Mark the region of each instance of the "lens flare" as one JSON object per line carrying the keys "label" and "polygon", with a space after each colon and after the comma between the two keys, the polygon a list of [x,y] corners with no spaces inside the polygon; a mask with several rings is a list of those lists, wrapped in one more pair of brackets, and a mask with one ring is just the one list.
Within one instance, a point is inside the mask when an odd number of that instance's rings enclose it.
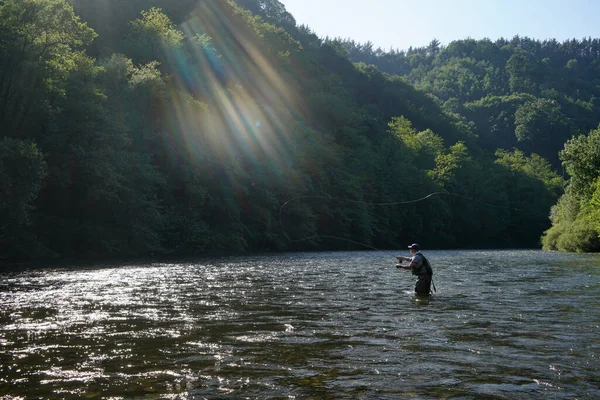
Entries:
{"label": "lens flare", "polygon": [[[290,37],[271,26],[255,20],[243,22],[241,12],[226,2],[201,2],[180,27],[187,37],[181,49],[164,48],[164,54],[168,54],[167,69],[178,72],[170,77],[169,101],[165,105],[168,139],[192,160],[200,163],[208,157],[216,164],[252,163],[254,168],[263,168],[266,159],[272,169],[277,163],[283,169],[293,147],[293,121],[306,115],[306,108],[299,94],[298,85],[288,59],[289,54],[279,54],[274,47],[281,36],[293,42]],[[271,40],[261,40],[268,33]]]}

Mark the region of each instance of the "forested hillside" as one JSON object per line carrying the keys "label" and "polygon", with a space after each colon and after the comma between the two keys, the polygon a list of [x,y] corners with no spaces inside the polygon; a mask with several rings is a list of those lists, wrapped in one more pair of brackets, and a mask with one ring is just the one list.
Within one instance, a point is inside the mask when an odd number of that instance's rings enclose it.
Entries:
{"label": "forested hillside", "polygon": [[[444,76],[443,70],[463,72],[461,59],[442,61],[441,55],[453,45],[414,64],[404,76],[391,75],[375,61],[352,63],[347,43],[324,40],[294,21],[277,0],[239,0],[248,11],[230,1],[102,0],[0,0],[0,198],[0,255],[3,259],[110,257],[157,255],[195,255],[209,252],[310,250],[366,248],[356,242],[379,248],[399,248],[417,240],[426,247],[537,247],[542,233],[550,226],[549,211],[563,192],[564,181],[538,153],[557,165],[554,149],[577,131],[592,128],[596,106],[592,88],[573,87],[568,80],[562,87],[525,90],[538,81],[520,64],[527,56],[514,58],[515,76],[489,72],[477,94],[462,77]],[[414,204],[378,205],[417,199],[435,192],[445,193]],[[493,68],[469,53],[479,69]],[[299,196],[321,196],[297,199],[279,213],[284,203]],[[505,53],[490,50],[489,57],[502,58]],[[574,67],[587,70],[593,66],[581,62]],[[575,166],[566,172],[577,175]]]}
{"label": "forested hillside", "polygon": [[[473,130],[481,147],[488,150],[517,148],[528,154],[537,153],[550,161],[555,169],[571,178],[565,195],[552,212],[553,227],[544,238],[545,248],[572,251],[599,251],[600,247],[598,238],[600,214],[597,201],[600,192],[595,192],[600,174],[600,146],[595,138],[600,120],[600,39],[587,38],[560,43],[555,40],[538,41],[529,38],[515,37],[509,40],[458,40],[444,47],[435,39],[426,47],[387,52],[374,48],[371,43],[362,44],[349,40],[339,40],[352,60],[375,65],[382,71],[404,77],[417,88],[433,94],[444,110],[457,113],[473,123]],[[565,145],[573,136],[577,137]]]}
{"label": "forested hillside", "polygon": [[517,147],[528,153],[535,152],[550,160],[555,167],[559,167],[558,153],[569,138],[576,132],[588,132],[600,123],[600,39],[574,40],[559,44],[556,40],[539,41],[527,38],[514,37],[510,40],[500,39],[495,41],[466,39],[456,41],[443,48],[437,40],[433,40],[427,47],[398,51],[384,52],[380,49],[375,50],[371,43],[359,44],[349,40],[340,41],[352,60],[376,65],[381,71],[406,77],[415,87],[433,94],[446,110],[458,113],[474,123],[474,131],[479,137],[479,145],[488,149]]}

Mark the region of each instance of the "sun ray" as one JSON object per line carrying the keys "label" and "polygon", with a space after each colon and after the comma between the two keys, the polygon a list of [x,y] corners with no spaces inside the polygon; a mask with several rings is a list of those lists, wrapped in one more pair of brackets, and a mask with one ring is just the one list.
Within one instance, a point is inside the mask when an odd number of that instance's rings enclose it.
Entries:
{"label": "sun ray", "polygon": [[[171,50],[170,63],[177,66],[178,75],[172,78],[173,86],[169,92],[172,99],[168,112],[169,129],[173,138],[181,136],[180,144],[191,158],[201,158],[206,150],[217,156],[220,162],[239,162],[242,158],[259,169],[265,160],[285,166],[291,150],[293,137],[289,122],[293,116],[303,115],[305,107],[292,82],[284,78],[282,69],[285,64],[285,59],[275,54],[262,43],[252,38],[256,33],[249,27],[232,18],[239,18],[226,2],[201,2],[181,28],[193,50],[187,55]],[[206,41],[210,37],[210,44],[198,45],[198,37]]]}

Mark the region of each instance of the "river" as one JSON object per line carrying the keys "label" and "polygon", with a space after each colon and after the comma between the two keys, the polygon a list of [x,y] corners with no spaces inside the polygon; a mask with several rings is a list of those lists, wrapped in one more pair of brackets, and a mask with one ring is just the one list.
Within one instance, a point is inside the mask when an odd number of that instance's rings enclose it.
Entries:
{"label": "river", "polygon": [[600,399],[600,257],[596,255],[566,254],[533,250],[497,251],[437,251],[423,251],[434,267],[437,292],[429,298],[413,296],[414,280],[409,271],[396,269],[394,255],[408,252],[345,252],[274,254],[181,262],[134,265],[33,269],[0,273],[0,399],[405,399]]}

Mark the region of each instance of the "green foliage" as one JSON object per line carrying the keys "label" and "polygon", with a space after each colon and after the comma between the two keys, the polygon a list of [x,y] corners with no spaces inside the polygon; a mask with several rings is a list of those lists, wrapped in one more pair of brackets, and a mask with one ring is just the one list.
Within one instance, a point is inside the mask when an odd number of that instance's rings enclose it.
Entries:
{"label": "green foliage", "polygon": [[543,248],[546,250],[555,250],[569,252],[597,252],[600,248],[600,239],[598,235],[598,230],[594,229],[587,221],[581,219],[577,219],[572,221],[563,221],[562,223],[552,226],[549,230],[545,232],[542,238]]}
{"label": "green foliage", "polygon": [[524,51],[517,51],[509,58],[506,64],[506,71],[509,77],[509,85],[511,92],[516,93],[514,92],[532,93],[536,91],[535,79],[536,71],[535,61],[531,54]]}
{"label": "green foliage", "polygon": [[569,140],[560,154],[564,166],[570,176],[566,193],[560,199],[553,208],[551,217],[553,226],[544,234],[543,241],[544,248],[552,250],[569,251],[600,251],[600,175],[600,128],[592,131],[587,135],[580,135]]}
{"label": "green foliage", "polygon": [[[515,114],[515,135],[520,142],[527,141],[535,146],[539,145],[542,150],[559,148],[571,135],[571,125],[568,119],[561,111],[561,107],[555,100],[545,99],[538,99],[535,101],[525,103],[518,108]],[[553,155],[547,153],[542,155],[548,157]]]}
{"label": "green foliage", "polygon": [[547,160],[536,154],[527,157],[522,151],[516,150],[510,152],[503,150],[498,150],[496,153],[497,158],[496,162],[512,171],[519,172],[528,177],[533,178],[543,183],[548,192],[557,197],[563,192],[564,184],[564,180],[553,170]]}
{"label": "green foliage", "polygon": [[535,233],[545,230],[549,227],[548,217],[546,213],[555,202],[562,191],[563,184],[562,180],[551,168],[548,162],[534,154],[530,157],[526,157],[521,151],[508,152],[501,150],[496,152],[497,159],[496,163],[506,169],[504,180],[504,190],[508,195],[510,207],[509,231],[514,239],[522,243],[527,243],[532,247],[538,246],[538,240],[533,240]]}
{"label": "green foliage", "polygon": [[566,170],[570,177],[569,185],[574,194],[580,195],[589,198],[593,189],[593,183],[598,177],[600,169],[600,128],[592,131],[587,135],[580,135],[571,139],[566,142],[563,150],[560,154],[561,159]]}
{"label": "green foliage", "polygon": [[[530,153],[538,146],[553,150],[552,137],[569,135],[571,120],[577,129],[590,124],[600,103],[591,96],[596,92],[579,81],[594,67],[577,55],[539,62],[537,43],[523,39],[512,42],[460,41],[443,48],[435,39],[426,47],[386,53],[372,46],[319,38],[307,27],[299,27],[278,0],[201,1],[133,0],[70,0],[78,14],[97,30],[99,37],[75,16],[64,0],[0,1],[0,121],[8,125],[0,142],[0,178],[8,185],[1,194],[0,212],[13,218],[1,233],[16,238],[1,243],[9,257],[114,257],[165,254],[174,256],[237,251],[395,248],[418,240],[429,247],[536,246],[539,235],[548,227],[547,211],[562,191],[562,183],[544,159]],[[578,201],[576,214],[585,209],[587,221],[595,221],[596,200]],[[580,99],[569,86],[552,88],[565,77],[588,96]],[[483,150],[521,146],[519,151],[497,153],[497,161]],[[435,192],[447,193],[420,202],[397,205]],[[565,162],[576,165],[566,149]]]}
{"label": "green foliage", "polygon": [[483,83],[480,78],[483,65],[470,58],[463,58],[450,60],[447,64],[431,70],[418,82],[418,87],[434,94],[440,99],[445,100],[452,98],[457,98],[463,102],[480,98],[483,92]]}
{"label": "green foliage", "polygon": [[138,39],[150,42],[158,39],[164,46],[179,46],[183,38],[183,33],[175,29],[168,16],[163,13],[161,9],[157,8],[152,8],[147,11],[141,11],[141,18],[135,20],[131,22],[132,32],[132,36]]}
{"label": "green foliage", "polygon": [[594,191],[588,205],[588,212],[585,219],[588,219],[598,235],[600,236],[600,176],[595,181],[594,187]]}
{"label": "green foliage", "polygon": [[516,124],[515,123],[515,114],[520,106],[528,102],[535,101],[535,97],[528,94],[516,94],[507,96],[487,96],[473,102],[465,103],[461,110],[464,115],[474,123],[481,139],[481,143],[484,148],[494,151],[498,148],[514,148],[518,146],[518,142],[515,135]]}
{"label": "green foliage", "polygon": [[[45,187],[40,195],[35,227],[45,246],[62,257],[80,257],[85,255],[110,256],[154,251],[161,248],[158,233],[163,221],[155,192],[164,179],[151,164],[150,155],[138,152],[132,147],[135,137],[129,134],[127,121],[115,111],[119,108],[108,100],[112,94],[108,89],[101,90],[100,83],[109,79],[106,75],[111,69],[111,65],[104,69],[97,66],[87,58],[82,58],[76,70],[68,77],[64,99],[56,104],[62,110],[44,136],[36,139],[46,155],[49,171]],[[133,74],[122,76],[116,75],[116,79],[125,79],[124,85],[110,84],[114,87],[125,88],[132,86]],[[53,229],[62,229],[63,235],[48,235]],[[132,64],[127,60],[121,60],[123,70]]]}
{"label": "green foliage", "polygon": [[444,150],[444,146],[443,139],[434,133],[430,129],[421,132],[417,132],[413,129],[409,120],[401,116],[392,119],[389,125],[391,133],[395,136],[399,138],[404,145],[410,152],[406,160],[421,170],[429,170],[435,168],[435,160]]}
{"label": "green foliage", "polygon": [[[114,52],[125,53],[128,42],[124,40],[131,34],[131,22],[140,18],[142,10],[146,12],[153,8],[160,9],[176,26],[185,21],[198,5],[198,0],[126,0],[67,0],[74,8],[79,16],[88,23],[91,28],[99,35],[87,50],[90,55],[97,58],[109,57]],[[127,56],[133,57],[132,53]]]}
{"label": "green foliage", "polygon": [[455,176],[456,170],[468,162],[470,157],[468,153],[468,149],[464,143],[459,142],[449,148],[447,152],[437,154],[435,160],[436,165],[435,169],[428,171],[428,175],[432,178],[432,180],[442,186]]}
{"label": "green foliage", "polygon": [[46,167],[41,154],[35,144],[9,138],[0,138],[0,221],[0,249],[2,249],[2,258],[22,257],[28,253],[27,245],[31,245],[31,238],[26,233],[26,228],[31,222],[30,216],[33,209],[33,205],[41,188],[46,172]]}
{"label": "green foliage", "polygon": [[130,23],[131,29],[126,41],[125,48],[127,53],[135,62],[146,63],[155,60],[163,61],[168,57],[168,53],[175,50],[181,46],[184,37],[183,33],[175,28],[168,16],[163,13],[161,9],[157,8],[152,8],[147,11],[142,11],[140,17]]}
{"label": "green foliage", "polygon": [[30,132],[38,128],[41,120],[48,121],[56,110],[52,100],[65,94],[64,86],[69,75],[76,66],[82,50],[93,40],[95,33],[74,15],[73,9],[62,0],[8,0],[0,3],[0,124],[3,128],[3,135],[15,137],[31,136]]}
{"label": "green foliage", "polygon": [[[600,60],[600,39],[570,40],[560,44],[555,40],[538,41],[516,36],[511,41],[502,38],[495,41],[466,39],[453,42],[435,51],[430,51],[427,46],[419,48],[411,48],[406,51],[391,50],[387,52],[347,40],[342,42],[352,60],[374,65],[382,71],[400,75],[421,89],[431,93],[444,102],[452,101],[445,107],[449,111],[474,122],[474,132],[479,136],[478,145],[488,150],[517,148],[528,153],[535,152],[548,159],[556,169],[560,166],[558,155],[565,140],[574,132],[585,132],[596,127],[599,121],[600,103],[595,100],[600,97],[600,87],[597,79],[598,67]],[[515,127],[516,112],[521,108],[520,123]],[[532,104],[523,105],[524,100]]]}

